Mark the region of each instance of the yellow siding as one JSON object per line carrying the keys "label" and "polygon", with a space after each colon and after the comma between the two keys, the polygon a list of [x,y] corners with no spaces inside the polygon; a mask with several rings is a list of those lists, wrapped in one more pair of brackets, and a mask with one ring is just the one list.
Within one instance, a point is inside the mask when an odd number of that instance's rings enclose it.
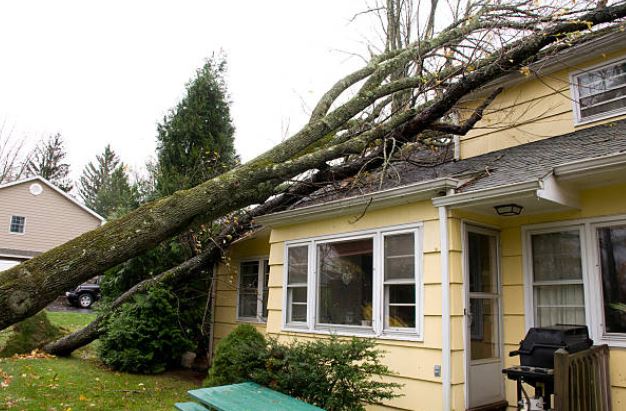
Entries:
{"label": "yellow siding", "polygon": [[[616,117],[579,126],[574,125],[573,107],[570,94],[570,73],[591,66],[620,57],[624,52],[608,54],[588,61],[582,64],[537,78],[530,76],[528,81],[504,90],[492,103],[483,119],[465,136],[461,138],[461,158],[467,158],[529,142],[572,132],[584,128],[626,117],[624,116]],[[469,115],[472,109],[479,105],[481,100],[464,102],[461,106],[461,115]]]}
{"label": "yellow siding", "polygon": [[[322,335],[302,333],[282,332],[282,310],[283,292],[282,286],[284,250],[285,241],[342,233],[346,233],[403,224],[423,222],[424,276],[424,319],[423,342],[379,340],[379,347],[385,351],[384,361],[397,375],[386,379],[404,384],[401,397],[386,403],[384,407],[370,407],[371,410],[437,410],[442,408],[442,390],[440,377],[434,377],[434,366],[442,364],[441,351],[442,342],[441,303],[440,243],[438,215],[430,200],[418,203],[368,212],[356,222],[350,217],[341,217],[273,229],[271,236],[270,264],[272,264],[270,298],[272,311],[267,326],[268,333],[284,338],[323,338]],[[462,383],[462,351],[461,355],[453,355],[453,371],[460,370],[454,377]],[[453,336],[453,347],[458,350],[462,350],[462,335],[456,332]],[[454,291],[456,300],[452,305],[455,312],[461,309],[460,291]],[[454,391],[458,406],[457,410],[461,410],[463,395],[458,396],[459,387]]]}
{"label": "yellow siding", "polygon": [[[526,335],[525,319],[524,284],[524,264],[522,256],[522,245],[523,241],[522,228],[528,225],[616,215],[626,215],[626,185],[617,185],[585,190],[580,193],[581,210],[558,213],[501,218],[484,217],[477,214],[456,210],[452,214],[457,218],[474,222],[497,227],[500,231],[501,273],[503,300],[503,337],[505,354],[518,348],[519,341]],[[614,409],[626,409],[626,349],[612,348],[610,363],[612,391]],[[516,395],[514,382],[507,381],[505,385],[508,404],[514,404]],[[518,365],[518,357],[504,356],[505,366]]]}
{"label": "yellow siding", "polygon": [[[261,258],[269,256],[269,241],[268,234],[260,234],[259,236],[239,242],[230,247],[222,263],[217,265],[217,278],[216,299],[214,311],[214,325],[213,348],[215,349],[220,340],[230,333],[236,326],[242,322],[237,319],[237,292],[239,263],[244,260],[252,258]],[[265,323],[257,322],[250,322],[262,333],[266,333],[266,327]],[[275,269],[270,267],[270,286]]]}

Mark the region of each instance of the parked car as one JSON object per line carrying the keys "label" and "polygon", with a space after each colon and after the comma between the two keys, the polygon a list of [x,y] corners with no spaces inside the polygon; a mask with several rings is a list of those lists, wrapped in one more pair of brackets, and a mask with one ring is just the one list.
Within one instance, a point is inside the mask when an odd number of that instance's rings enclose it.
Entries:
{"label": "parked car", "polygon": [[100,277],[96,277],[96,278],[80,285],[75,289],[65,293],[67,299],[70,304],[82,308],[90,308],[94,303],[100,299],[101,295],[99,283]]}

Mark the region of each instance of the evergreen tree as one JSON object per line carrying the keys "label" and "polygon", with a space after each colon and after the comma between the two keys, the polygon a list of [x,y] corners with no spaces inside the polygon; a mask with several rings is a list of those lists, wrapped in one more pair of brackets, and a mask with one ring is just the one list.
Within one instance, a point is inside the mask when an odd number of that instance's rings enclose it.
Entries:
{"label": "evergreen tree", "polygon": [[96,156],[96,162],[91,162],[87,164],[80,178],[79,192],[84,201],[86,206],[109,219],[117,217],[137,206],[137,192],[131,185],[124,165],[111,147],[107,145],[102,153]]}
{"label": "evergreen tree", "polygon": [[64,162],[66,155],[63,138],[59,133],[48,137],[48,139],[40,142],[32,151],[27,161],[28,176],[34,176],[38,175],[48,180],[65,192],[69,192],[74,186],[69,178],[69,164]]}
{"label": "evergreen tree", "polygon": [[226,69],[226,63],[223,57],[213,57],[200,69],[196,71],[196,76],[186,86],[186,94],[176,107],[164,118],[163,123],[158,125],[158,152],[157,189],[160,195],[168,195],[177,190],[192,187],[236,165],[239,160],[234,148],[234,128],[231,117],[226,85],[223,77]]}

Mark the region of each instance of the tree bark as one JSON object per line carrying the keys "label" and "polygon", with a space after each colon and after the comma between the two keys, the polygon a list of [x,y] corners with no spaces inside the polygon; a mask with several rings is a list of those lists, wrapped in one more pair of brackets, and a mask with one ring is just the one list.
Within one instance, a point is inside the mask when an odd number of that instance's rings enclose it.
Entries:
{"label": "tree bark", "polygon": [[[277,185],[308,170],[326,168],[328,161],[361,151],[386,129],[388,133],[391,122],[366,138],[360,137],[297,157],[309,147],[333,132],[380,99],[398,92],[423,86],[424,78],[412,77],[387,83],[382,82],[395,67],[388,58],[381,66],[374,66],[372,73],[356,95],[332,111],[315,119],[293,136],[250,162],[191,189],[177,192],[173,195],[145,205],[121,218],[83,235],[13,268],[0,273],[0,330],[36,313],[65,291],[104,271],[145,251],[187,227],[200,214],[209,219],[216,219],[238,209],[262,202],[273,194]],[[553,25],[476,62],[476,71],[462,70],[441,96],[418,109],[398,114],[404,121],[395,120],[394,126],[403,128],[403,134],[421,132],[444,115],[465,95],[499,76],[533,60],[542,49],[568,33],[587,30],[593,25],[612,21],[626,16],[626,4],[622,3],[584,14],[571,21],[564,21]],[[451,34],[444,32],[428,41],[431,45]],[[415,55],[417,49],[423,49],[421,45],[405,51],[407,55]],[[318,113],[325,113],[329,105],[323,103]]]}

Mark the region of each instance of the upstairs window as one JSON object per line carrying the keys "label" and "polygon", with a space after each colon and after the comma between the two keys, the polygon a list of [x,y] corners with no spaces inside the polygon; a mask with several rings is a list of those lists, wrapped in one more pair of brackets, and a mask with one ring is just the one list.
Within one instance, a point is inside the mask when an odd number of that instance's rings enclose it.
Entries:
{"label": "upstairs window", "polygon": [[572,79],[575,114],[577,123],[584,123],[626,113],[626,61],[620,61],[597,68],[583,71],[573,75]]}
{"label": "upstairs window", "polygon": [[10,228],[10,232],[13,233],[17,233],[19,234],[24,233],[25,229],[25,217],[21,216],[12,216],[11,219]]}
{"label": "upstairs window", "polygon": [[267,311],[269,272],[269,264],[267,259],[260,259],[262,260],[245,261],[240,264],[238,295],[238,316],[240,320],[259,321],[264,321],[267,317]]}

